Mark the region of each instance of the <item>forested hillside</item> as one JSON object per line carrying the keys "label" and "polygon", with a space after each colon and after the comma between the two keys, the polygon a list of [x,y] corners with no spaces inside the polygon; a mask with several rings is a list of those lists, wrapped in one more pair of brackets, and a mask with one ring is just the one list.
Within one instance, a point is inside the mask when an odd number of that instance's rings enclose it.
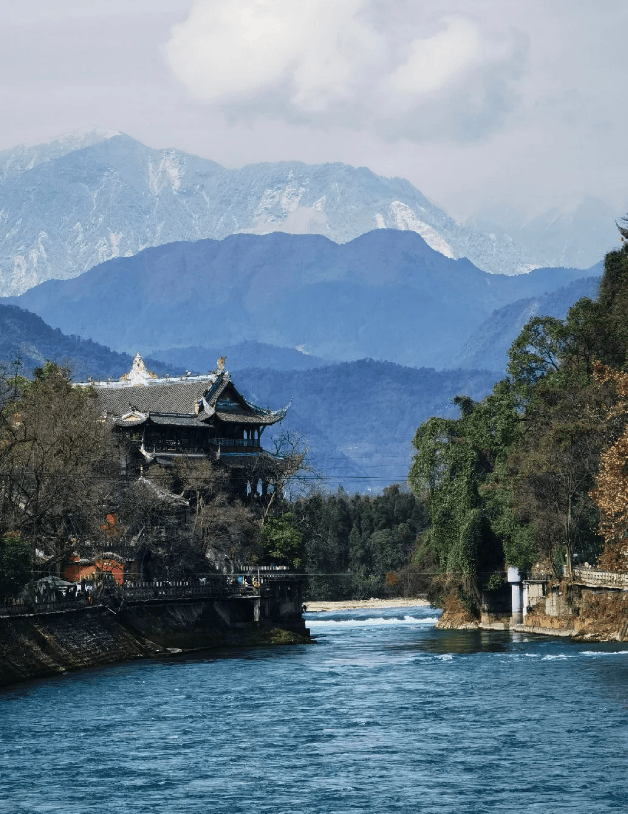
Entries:
{"label": "forested hillside", "polygon": [[309,576],[307,586],[307,597],[317,599],[367,598],[373,596],[411,594],[425,587],[406,566],[416,546],[418,537],[426,528],[428,521],[426,504],[397,484],[386,488],[380,496],[349,495],[342,490],[333,495],[314,494],[296,501],[293,505],[290,517],[291,522],[301,535],[301,566]]}
{"label": "forested hillside", "polygon": [[[67,368],[74,380],[118,378],[130,369],[132,358],[129,354],[116,352],[91,340],[85,340],[78,336],[64,334],[58,329],[53,329],[38,316],[14,305],[0,305],[0,361],[11,365],[17,358],[21,360],[23,371],[28,372],[50,360]],[[183,372],[180,367],[171,366],[153,358],[146,361],[152,369],[161,374]]]}
{"label": "forested hillside", "polygon": [[599,561],[606,568],[628,572],[628,555],[623,536],[628,525],[628,479],[625,473],[626,431],[628,421],[628,245],[607,255],[597,300],[582,298],[571,308],[565,320],[538,316],[529,321],[510,349],[509,377],[498,382],[490,395],[481,401],[458,396],[459,418],[432,417],[419,427],[414,439],[416,452],[409,479],[415,493],[429,500],[430,527],[413,559],[417,563],[432,567],[442,576],[434,588],[434,596],[455,592],[471,611],[477,612],[482,594],[498,588],[504,563],[526,568],[539,561],[558,575],[564,565],[569,576],[572,564]]}
{"label": "forested hillside", "polygon": [[[418,423],[432,415],[452,416],[457,412],[452,400],[459,392],[469,392],[478,400],[489,392],[496,378],[495,374],[487,371],[437,371],[427,368],[417,369],[366,359],[306,371],[244,370],[237,373],[237,383],[252,402],[276,408],[291,403],[279,432],[296,431],[304,435],[311,450],[312,467],[322,475],[320,485],[333,490],[340,484],[349,491],[379,491],[390,483],[405,482],[412,452],[411,439]],[[266,433],[264,440],[268,447],[271,435]]]}

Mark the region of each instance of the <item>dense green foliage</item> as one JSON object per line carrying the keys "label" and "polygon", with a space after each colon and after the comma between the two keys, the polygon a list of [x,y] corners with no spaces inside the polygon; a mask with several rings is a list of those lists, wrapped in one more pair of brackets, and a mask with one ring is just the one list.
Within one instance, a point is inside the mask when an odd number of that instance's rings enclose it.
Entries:
{"label": "dense green foliage", "polygon": [[628,419],[618,400],[612,377],[595,375],[601,364],[620,371],[628,369],[628,247],[608,254],[597,302],[584,297],[571,308],[565,320],[537,316],[528,323],[510,349],[509,377],[496,384],[491,395],[478,403],[465,396],[454,399],[461,411],[458,419],[431,418],[419,427],[414,439],[416,452],[408,480],[415,494],[428,498],[431,524],[414,559],[434,563],[447,590],[457,589],[459,597],[475,610],[505,564],[526,568],[539,560],[557,573],[566,561],[568,574],[573,563],[595,560],[600,553],[599,512],[590,493],[595,485],[602,451],[619,436]]}
{"label": "dense green foliage", "polygon": [[406,567],[417,545],[417,539],[427,526],[427,509],[425,503],[398,485],[389,486],[380,496],[349,495],[342,490],[332,495],[315,494],[294,502],[292,523],[302,534],[303,569],[309,574],[307,596],[311,599],[367,598],[405,590],[407,585],[400,573]]}
{"label": "dense green foliage", "polygon": [[269,559],[278,564],[291,566],[296,569],[300,567],[302,550],[303,534],[292,525],[293,515],[288,512],[279,517],[267,519],[260,529],[260,541],[263,547],[265,559]]}

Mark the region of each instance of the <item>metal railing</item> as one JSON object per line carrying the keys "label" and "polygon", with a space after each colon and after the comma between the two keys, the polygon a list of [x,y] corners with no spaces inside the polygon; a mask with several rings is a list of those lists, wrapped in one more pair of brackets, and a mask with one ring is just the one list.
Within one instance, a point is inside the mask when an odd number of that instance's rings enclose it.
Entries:
{"label": "metal railing", "polygon": [[46,613],[92,606],[107,605],[118,608],[122,601],[129,603],[153,601],[202,598],[209,599],[224,599],[260,595],[273,595],[273,586],[283,581],[293,583],[296,577],[285,571],[267,567],[250,566],[249,569],[227,574],[212,574],[193,580],[125,581],[120,586],[113,579],[82,582],[80,590],[46,590],[28,598],[18,598],[0,606],[0,616]]}
{"label": "metal railing", "polygon": [[126,601],[145,601],[157,599],[200,598],[227,598],[232,591],[227,579],[222,575],[211,575],[198,581],[174,581],[166,580],[150,582],[136,581],[128,581],[123,583],[119,590],[122,598]]}
{"label": "metal railing", "polygon": [[40,597],[30,598],[17,598],[4,605],[0,605],[0,616],[15,616],[32,614],[49,613],[75,609],[83,607],[90,607],[89,599],[87,594],[82,594],[70,597],[63,597],[51,594],[44,598]]}

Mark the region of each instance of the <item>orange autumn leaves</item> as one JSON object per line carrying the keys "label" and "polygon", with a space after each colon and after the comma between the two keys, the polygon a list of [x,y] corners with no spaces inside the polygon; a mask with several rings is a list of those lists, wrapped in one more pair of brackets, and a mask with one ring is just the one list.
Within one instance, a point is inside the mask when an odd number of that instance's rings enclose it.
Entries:
{"label": "orange autumn leaves", "polygon": [[[599,531],[605,542],[605,548],[599,560],[599,567],[605,570],[616,571],[628,571],[628,421],[621,434],[601,455],[596,487],[589,493],[600,511],[600,520]],[[628,374],[597,363],[594,374],[599,383],[614,383],[618,400],[607,412],[607,418],[612,419],[628,413]]]}

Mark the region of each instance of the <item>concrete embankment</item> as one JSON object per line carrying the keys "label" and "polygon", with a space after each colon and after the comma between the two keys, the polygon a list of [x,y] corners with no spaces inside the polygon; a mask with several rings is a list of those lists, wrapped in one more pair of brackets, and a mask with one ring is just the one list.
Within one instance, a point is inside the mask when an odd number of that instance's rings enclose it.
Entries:
{"label": "concrete embankment", "polygon": [[242,600],[180,600],[135,603],[121,608],[117,613],[104,606],[67,609],[48,613],[0,616],[0,686],[84,668],[136,659],[167,655],[174,650],[188,650],[218,647],[300,643],[310,641],[309,632],[304,626],[302,618],[286,619],[285,623],[261,624],[254,621],[251,601]]}
{"label": "concrete embankment", "polygon": [[47,676],[87,667],[152,656],[164,649],[131,632],[121,625],[112,611],[102,606],[39,614],[0,617],[0,686],[25,680]]}
{"label": "concrete embankment", "polygon": [[569,637],[592,641],[628,641],[628,591],[589,587],[563,582],[550,588],[550,592],[525,614],[523,623],[513,623],[508,617],[494,617],[485,613],[481,620],[473,619],[459,601],[450,600],[436,626],[440,629],[460,629],[506,630],[544,635]]}

